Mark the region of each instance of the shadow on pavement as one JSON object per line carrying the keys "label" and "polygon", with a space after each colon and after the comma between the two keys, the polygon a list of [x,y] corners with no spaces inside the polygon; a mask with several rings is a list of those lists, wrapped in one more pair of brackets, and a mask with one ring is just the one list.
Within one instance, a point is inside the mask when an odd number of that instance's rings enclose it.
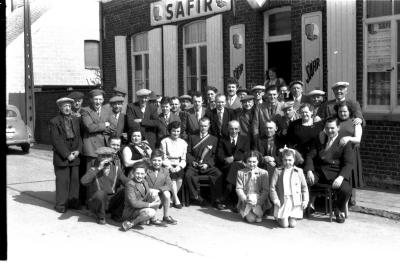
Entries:
{"label": "shadow on pavement", "polygon": [[[21,192],[17,195],[13,196],[14,201],[16,201],[20,203],[34,205],[34,206],[38,206],[52,210],[53,210],[52,200],[56,199],[55,198],[55,192],[53,191],[24,191],[22,192]],[[38,202],[37,200],[44,201],[42,202]],[[32,198],[27,198],[27,197],[31,197]]]}
{"label": "shadow on pavement", "polygon": [[14,147],[16,148],[12,147],[14,148],[7,147],[6,151],[6,155],[10,154],[11,155],[25,155],[28,153],[23,152],[21,148],[19,146],[18,148]]}

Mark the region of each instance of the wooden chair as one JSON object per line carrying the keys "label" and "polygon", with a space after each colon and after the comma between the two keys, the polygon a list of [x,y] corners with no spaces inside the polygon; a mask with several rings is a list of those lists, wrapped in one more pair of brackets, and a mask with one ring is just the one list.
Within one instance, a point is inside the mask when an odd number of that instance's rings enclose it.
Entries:
{"label": "wooden chair", "polygon": [[[190,207],[190,199],[189,192],[187,188],[187,186],[185,182],[183,182],[180,192],[180,198],[183,205],[188,207],[189,205]],[[210,180],[208,175],[198,175],[200,188],[200,192],[206,188],[211,189],[211,185]]]}

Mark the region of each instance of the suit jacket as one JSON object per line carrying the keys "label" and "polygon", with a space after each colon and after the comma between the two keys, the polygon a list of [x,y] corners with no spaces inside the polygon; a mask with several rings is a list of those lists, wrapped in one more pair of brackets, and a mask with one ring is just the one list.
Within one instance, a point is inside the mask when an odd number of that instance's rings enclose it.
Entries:
{"label": "suit jacket", "polygon": [[[159,120],[157,110],[157,108],[152,105],[148,103],[146,106],[144,113],[141,110],[138,102],[133,103],[129,103],[127,107],[127,122],[128,130],[136,129],[140,128],[141,131],[152,148],[154,148],[156,143],[157,137],[157,133],[159,125]],[[136,119],[142,119],[142,122],[139,124],[133,121]]]}
{"label": "suit jacket", "polygon": [[[150,197],[150,193],[148,183],[144,180],[141,182],[137,182],[132,179],[126,183],[125,188],[125,198],[124,209],[122,217],[125,220],[131,220],[137,213],[140,209],[148,207]],[[139,187],[141,185],[144,187]]]}
{"label": "suit jacket", "polygon": [[250,151],[250,145],[249,141],[247,137],[242,135],[239,135],[237,139],[236,145],[234,148],[231,143],[230,138],[221,138],[218,143],[217,153],[217,157],[218,163],[222,165],[226,165],[224,158],[232,156],[234,157],[234,161],[244,161],[244,154],[248,151]]}
{"label": "suit jacket", "polygon": [[117,137],[121,137],[122,133],[125,132],[126,132],[125,121],[126,123],[126,116],[125,114],[121,112],[118,117],[118,119],[116,119],[113,112],[111,110],[109,117],[109,119],[110,125],[114,133]]}
{"label": "suit jacket", "polygon": [[234,119],[235,119],[239,122],[241,131],[241,135],[248,136],[248,138],[252,139],[252,131],[251,133],[253,119],[254,117],[254,106],[253,108],[249,110],[245,110],[241,108],[236,109],[235,111],[235,115]]}
{"label": "suit jacket", "polygon": [[206,115],[210,120],[210,125],[211,125],[210,129],[210,133],[215,136],[219,138],[224,137],[226,138],[229,137],[228,126],[229,121],[233,120],[235,117],[234,111],[230,109],[226,108],[225,107],[223,114],[221,129],[219,127],[218,114],[217,109],[213,109],[213,110],[207,112]]}
{"label": "suit jacket", "polygon": [[252,130],[255,141],[259,136],[259,138],[266,137],[266,124],[268,120],[272,120],[276,122],[277,116],[278,115],[283,116],[283,112],[282,109],[283,103],[281,102],[277,102],[277,103],[273,109],[273,111],[272,115],[269,113],[268,108],[268,104],[266,103],[261,104],[260,106],[255,108],[255,112],[253,121],[252,126]]}
{"label": "suit jacket", "polygon": [[157,177],[155,177],[155,172],[153,168],[151,168],[147,171],[147,175],[145,178],[148,184],[149,188],[156,189],[162,191],[172,191],[172,182],[167,168],[161,167],[158,173]]}
{"label": "suit jacket", "polygon": [[257,150],[261,153],[263,157],[265,156],[269,156],[274,157],[276,162],[279,163],[279,149],[283,148],[285,144],[281,137],[277,135],[275,135],[273,139],[273,143],[271,145],[268,141],[268,139],[259,139],[257,142]]}
{"label": "suit jacket", "polygon": [[344,146],[339,146],[340,136],[337,137],[328,150],[325,150],[328,139],[327,138],[323,144],[319,140],[316,142],[317,152],[318,152],[314,166],[316,171],[320,174],[324,176],[328,180],[333,180],[340,175],[349,180],[352,173],[353,166],[354,154],[353,149],[351,143],[348,143]]}
{"label": "suit jacket", "polygon": [[236,97],[232,104],[230,106],[228,102],[228,97],[226,97],[227,102],[226,104],[226,108],[228,108],[234,110],[235,110],[242,107],[242,105],[239,97],[237,95]]}
{"label": "suit jacket", "polygon": [[[200,132],[199,127],[199,122],[196,116],[196,114],[194,108],[189,108],[191,109],[187,110],[186,127],[186,132],[187,136],[197,134]],[[207,110],[204,106],[202,109],[201,116],[202,117],[204,116]]]}
{"label": "suit jacket", "polygon": [[[293,168],[293,173],[290,182],[292,192],[291,194],[293,198],[293,202],[295,206],[299,206],[303,203],[301,202],[308,203],[309,199],[309,194],[307,185],[304,174],[302,169],[295,166]],[[274,172],[271,180],[270,189],[270,197],[272,202],[279,200],[282,206],[284,203],[284,196],[291,193],[285,193],[284,190],[283,180],[284,168],[280,167],[281,168],[276,168]]]}
{"label": "suit jacket", "polygon": [[204,158],[202,163],[206,163],[209,167],[213,167],[215,164],[215,155],[216,155],[218,139],[214,136],[212,135],[208,135],[207,139],[204,140],[199,146],[194,149],[193,148],[201,139],[200,140],[200,135],[190,135],[188,138],[187,159],[187,163],[192,166],[192,162],[195,161],[197,162],[200,161],[202,154],[207,146],[210,150]]}
{"label": "suit jacket", "polygon": [[176,121],[180,122],[181,120],[178,116],[171,112],[169,115],[169,116],[168,120],[165,119],[162,113],[158,116],[159,123],[157,137],[157,142],[159,142],[164,138],[168,136],[169,136],[168,128],[168,124],[173,122]]}
{"label": "suit jacket", "polygon": [[[317,114],[320,118],[324,120],[325,119],[332,116],[335,116],[337,113],[334,108],[337,103],[335,99],[324,102],[318,109]],[[350,117],[352,117],[359,118],[363,120],[363,124],[365,125],[365,121],[363,117],[360,105],[357,101],[354,101],[349,99],[345,99],[348,104],[349,102],[350,107],[353,109],[353,115],[355,115]]]}
{"label": "suit jacket", "polygon": [[82,141],[80,127],[80,118],[71,115],[72,125],[72,129],[74,133],[75,137],[73,138],[72,143],[67,142],[67,137],[65,128],[64,117],[61,115],[59,115],[50,120],[49,125],[49,130],[53,148],[53,165],[62,167],[69,166],[77,166],[81,163],[79,157],[75,158],[72,162],[69,162],[67,158],[71,153],[73,151],[78,150],[80,154],[82,151]]}

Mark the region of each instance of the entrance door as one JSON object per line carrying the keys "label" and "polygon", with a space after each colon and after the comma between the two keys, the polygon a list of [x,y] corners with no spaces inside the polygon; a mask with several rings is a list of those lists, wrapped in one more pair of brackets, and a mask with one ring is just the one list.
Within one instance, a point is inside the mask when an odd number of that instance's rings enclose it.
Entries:
{"label": "entrance door", "polygon": [[278,77],[283,78],[288,85],[291,81],[291,41],[284,41],[282,42],[275,42],[267,43],[268,61],[268,68],[274,67],[277,68],[277,73]]}

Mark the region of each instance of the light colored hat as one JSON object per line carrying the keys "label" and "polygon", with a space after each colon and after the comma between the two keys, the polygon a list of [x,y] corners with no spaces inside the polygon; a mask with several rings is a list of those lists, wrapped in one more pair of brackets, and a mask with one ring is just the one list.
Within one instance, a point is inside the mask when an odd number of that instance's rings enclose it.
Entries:
{"label": "light colored hat", "polygon": [[332,89],[335,89],[341,87],[347,88],[349,85],[349,84],[350,83],[341,81],[336,83],[332,86]]}
{"label": "light colored hat", "polygon": [[113,148],[107,147],[100,147],[94,152],[98,155],[109,156],[111,156],[115,154],[115,150]]}
{"label": "light colored hat", "polygon": [[265,90],[265,86],[261,85],[257,85],[251,88],[251,92],[258,90],[266,91]]}
{"label": "light colored hat", "polygon": [[70,103],[70,104],[74,103],[74,100],[70,98],[66,97],[61,97],[63,98],[59,98],[56,102],[57,105],[59,106],[65,103]]}
{"label": "light colored hat", "polygon": [[180,100],[186,100],[184,99],[189,100],[190,100],[193,98],[189,95],[186,94],[179,97]]}
{"label": "light colored hat", "polygon": [[110,104],[116,102],[124,102],[124,98],[121,96],[114,96],[109,100]]}
{"label": "light colored hat", "polygon": [[99,95],[103,95],[104,93],[104,91],[99,89],[94,89],[89,92],[90,97],[94,97]]}
{"label": "light colored hat", "polygon": [[252,95],[246,95],[240,100],[241,102],[254,99],[254,96]]}
{"label": "light colored hat", "polygon": [[303,88],[304,84],[301,80],[297,80],[290,82],[289,87],[290,90],[292,86],[296,84],[300,84]]}
{"label": "light colored hat", "polygon": [[323,96],[326,94],[324,91],[320,90],[313,90],[309,92],[308,95],[308,96],[312,96],[316,95]]}
{"label": "light colored hat", "polygon": [[149,96],[151,93],[151,91],[147,89],[143,89],[145,88],[138,90],[136,93],[137,96]]}

